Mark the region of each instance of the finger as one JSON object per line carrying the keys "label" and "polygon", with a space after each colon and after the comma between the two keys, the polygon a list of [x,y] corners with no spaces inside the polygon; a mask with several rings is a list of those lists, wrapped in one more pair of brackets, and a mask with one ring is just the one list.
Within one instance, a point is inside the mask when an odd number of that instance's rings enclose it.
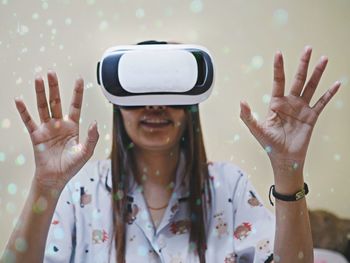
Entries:
{"label": "finger", "polygon": [[249,129],[255,138],[256,138],[261,144],[260,139],[262,133],[262,129],[258,122],[257,121],[253,116],[251,113],[251,110],[247,102],[243,101],[241,101],[240,104],[241,109],[240,116],[243,121]]}
{"label": "finger", "polygon": [[62,118],[62,111],[60,95],[59,90],[58,82],[56,73],[52,71],[49,71],[47,75],[48,79],[49,87],[49,97],[51,114],[52,118],[54,118],[58,119]]}
{"label": "finger", "polygon": [[82,102],[84,89],[84,83],[82,78],[78,78],[75,83],[75,87],[73,93],[72,101],[71,102],[69,114],[69,118],[71,119],[78,124],[80,119],[81,109]]}
{"label": "finger", "polygon": [[318,115],[319,115],[327,104],[336,93],[338,90],[341,84],[339,81],[337,81],[331,86],[333,87],[329,88],[315,104],[312,108],[317,114]]}
{"label": "finger", "polygon": [[99,138],[99,135],[97,127],[97,123],[95,120],[94,123],[91,124],[88,130],[88,136],[85,142],[82,147],[82,152],[83,152],[85,156],[85,160],[88,160],[92,155],[94,151],[96,145]]}
{"label": "finger", "polygon": [[27,109],[24,103],[21,99],[17,98],[15,98],[15,101],[16,107],[21,117],[21,118],[25,125],[30,135],[31,134],[38,128],[36,124],[27,110]]}
{"label": "finger", "polygon": [[300,60],[299,66],[293,82],[291,87],[290,94],[294,95],[295,96],[300,96],[300,94],[304,86],[307,75],[307,72],[310,59],[311,55],[312,49],[310,46],[306,46]]}
{"label": "finger", "polygon": [[308,103],[310,102],[313,95],[317,87],[323,73],[326,67],[328,61],[327,57],[325,57],[323,56],[315,68],[313,72],[311,77],[307,83],[304,89],[301,97]]}
{"label": "finger", "polygon": [[274,59],[274,77],[272,93],[272,97],[282,97],[284,96],[285,78],[283,61],[283,57],[281,52],[279,51],[277,52],[276,53]]}
{"label": "finger", "polygon": [[35,80],[35,86],[37,102],[37,106],[41,123],[46,122],[48,122],[50,119],[50,115],[47,102],[45,91],[45,88],[43,80],[41,77],[37,77]]}

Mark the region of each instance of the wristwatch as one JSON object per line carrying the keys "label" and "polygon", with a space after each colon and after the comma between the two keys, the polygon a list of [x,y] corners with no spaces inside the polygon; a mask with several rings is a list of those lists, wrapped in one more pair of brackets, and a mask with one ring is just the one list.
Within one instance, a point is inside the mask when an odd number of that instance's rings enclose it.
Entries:
{"label": "wristwatch", "polygon": [[272,201],[271,200],[271,190],[274,197],[277,199],[285,201],[295,201],[299,200],[309,193],[308,185],[304,182],[304,188],[292,195],[284,195],[277,192],[276,193],[275,186],[276,185],[272,185],[270,188],[269,193],[269,199],[272,206],[274,205]]}

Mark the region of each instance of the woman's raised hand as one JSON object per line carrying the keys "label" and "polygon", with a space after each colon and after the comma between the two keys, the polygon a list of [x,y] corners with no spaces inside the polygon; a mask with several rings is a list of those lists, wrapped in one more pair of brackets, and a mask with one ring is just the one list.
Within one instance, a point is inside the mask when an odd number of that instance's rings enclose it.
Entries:
{"label": "woman's raised hand", "polygon": [[79,143],[79,122],[83,96],[84,86],[83,79],[80,78],[76,80],[72,98],[70,106],[68,118],[64,119],[62,113],[61,101],[57,76],[55,72],[51,71],[47,74],[49,89],[49,99],[50,113],[45,93],[44,80],[40,77],[35,78],[35,86],[37,102],[37,106],[40,118],[40,125],[37,125],[29,113],[24,102],[19,99],[15,99],[16,106],[25,125],[29,133],[33,147],[35,159],[35,175],[34,179],[39,187],[44,191],[50,191],[52,190],[61,191],[71,178],[80,170],[93,154],[99,135],[96,122],[90,125],[87,138],[83,144]]}
{"label": "woman's raised hand", "polygon": [[271,99],[266,119],[260,123],[252,116],[250,108],[246,102],[241,102],[241,118],[254,136],[264,148],[269,156],[273,166],[292,166],[293,169],[302,168],[303,166],[312,132],[318,117],[324,108],[338,90],[340,86],[340,82],[336,81],[319,99],[313,106],[310,106],[310,101],[317,87],[328,61],[326,57],[321,57],[312,74],[306,83],[308,65],[310,60],[312,49],[307,46],[302,54],[299,66],[290,90],[288,95],[284,95],[285,85],[285,79],[282,54],[277,52],[274,59],[274,79]]}

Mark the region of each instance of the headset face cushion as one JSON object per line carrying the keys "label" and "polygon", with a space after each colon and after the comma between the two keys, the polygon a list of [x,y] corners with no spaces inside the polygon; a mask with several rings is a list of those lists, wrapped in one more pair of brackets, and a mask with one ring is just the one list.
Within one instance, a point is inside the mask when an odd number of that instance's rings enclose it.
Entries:
{"label": "headset face cushion", "polygon": [[208,50],[204,47],[196,45],[174,44],[151,44],[147,45],[128,45],[111,47],[105,51],[97,67],[97,76],[98,82],[101,86],[103,93],[110,102],[117,105],[126,106],[159,105],[190,105],[197,104],[208,98],[211,92],[214,80],[214,71],[212,58]]}

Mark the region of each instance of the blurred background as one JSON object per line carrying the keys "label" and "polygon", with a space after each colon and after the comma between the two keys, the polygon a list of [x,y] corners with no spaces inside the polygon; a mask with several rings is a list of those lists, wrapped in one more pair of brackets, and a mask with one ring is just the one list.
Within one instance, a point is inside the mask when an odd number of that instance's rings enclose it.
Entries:
{"label": "blurred background", "polygon": [[149,39],[164,40],[203,45],[211,51],[216,67],[215,86],[211,97],[199,106],[208,156],[211,161],[230,161],[240,166],[249,176],[267,207],[273,211],[268,201],[268,190],[274,179],[269,160],[266,154],[239,118],[239,100],[247,100],[258,119],[265,118],[272,86],[272,66],[274,53],[280,49],[284,56],[285,64],[287,93],[296,70],[301,53],[305,45],[312,45],[313,51],[309,73],[323,54],[329,57],[329,63],[311,105],[337,80],[343,82],[342,87],[320,116],[311,141],[305,166],[305,181],[309,184],[310,192],[307,198],[310,209],[324,208],[342,217],[350,217],[350,171],[350,131],[349,104],[350,52],[349,48],[350,34],[350,0],[281,1],[235,0],[210,1],[200,0],[74,0],[33,0],[29,1],[9,0],[0,0],[0,71],[1,76],[0,99],[0,219],[0,251],[1,253],[23,207],[35,169],[31,140],[15,106],[14,97],[18,96],[23,99],[33,118],[39,123],[33,79],[38,74],[45,77],[48,70],[53,68],[58,74],[64,115],[68,114],[75,79],[80,75],[85,79],[85,89],[80,124],[81,141],[86,138],[88,126],[93,120],[97,120],[100,137],[93,159],[105,159],[111,150],[112,106],[105,98],[96,82],[96,65],[105,49],[114,45],[130,44]]}

